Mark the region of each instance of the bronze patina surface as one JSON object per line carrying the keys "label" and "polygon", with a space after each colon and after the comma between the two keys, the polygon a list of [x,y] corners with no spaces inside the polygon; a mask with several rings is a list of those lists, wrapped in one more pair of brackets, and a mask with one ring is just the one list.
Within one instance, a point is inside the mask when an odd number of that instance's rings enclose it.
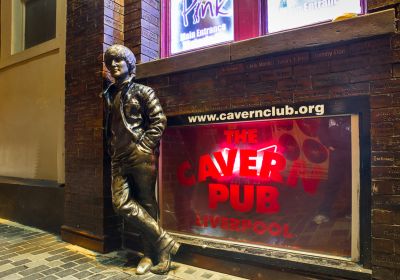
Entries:
{"label": "bronze patina surface", "polygon": [[[136,63],[134,54],[127,48],[121,45],[113,45],[107,49],[104,59],[107,68],[115,80],[105,91],[103,95],[106,103],[106,125],[105,130],[111,161],[112,183],[112,200],[115,211],[124,217],[127,222],[133,224],[141,233],[144,245],[144,256],[137,266],[137,274],[144,274],[150,270],[154,273],[163,274],[169,271],[171,255],[175,254],[179,248],[179,244],[158,224],[158,206],[155,196],[155,186],[158,170],[158,149],[160,140],[166,125],[166,119],[159,101],[152,88],[134,82]],[[153,261],[159,263],[153,267]]]}

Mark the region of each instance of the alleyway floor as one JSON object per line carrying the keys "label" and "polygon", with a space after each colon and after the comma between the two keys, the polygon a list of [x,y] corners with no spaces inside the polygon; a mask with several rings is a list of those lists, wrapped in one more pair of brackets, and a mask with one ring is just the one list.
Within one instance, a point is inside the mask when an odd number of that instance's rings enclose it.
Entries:
{"label": "alleyway floor", "polygon": [[126,252],[122,251],[105,254],[101,254],[78,247],[62,241],[59,236],[40,230],[9,221],[0,219],[0,279],[79,279],[89,279],[93,280],[108,279],[173,280],[237,280],[244,279],[177,263],[173,263],[174,270],[167,275],[156,275],[151,273],[141,276],[135,275],[135,264],[130,262]]}

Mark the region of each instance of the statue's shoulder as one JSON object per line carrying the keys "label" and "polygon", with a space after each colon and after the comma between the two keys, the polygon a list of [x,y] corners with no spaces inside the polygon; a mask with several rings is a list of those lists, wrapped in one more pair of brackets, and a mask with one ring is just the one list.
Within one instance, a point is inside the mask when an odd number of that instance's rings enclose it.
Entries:
{"label": "statue's shoulder", "polygon": [[129,90],[131,93],[135,93],[141,95],[148,95],[155,92],[154,91],[151,87],[141,84],[133,82],[129,89]]}
{"label": "statue's shoulder", "polygon": [[107,97],[111,97],[111,96],[115,91],[115,86],[113,82],[112,84],[111,84],[103,91],[102,95],[107,98]]}

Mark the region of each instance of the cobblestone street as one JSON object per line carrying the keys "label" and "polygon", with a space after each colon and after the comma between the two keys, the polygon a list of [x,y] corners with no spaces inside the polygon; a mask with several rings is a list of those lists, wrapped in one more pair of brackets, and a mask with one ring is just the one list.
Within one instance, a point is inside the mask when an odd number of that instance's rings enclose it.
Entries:
{"label": "cobblestone street", "polygon": [[169,275],[155,275],[151,273],[141,276],[135,275],[135,262],[132,261],[128,253],[124,251],[115,252],[107,254],[99,254],[64,242],[60,240],[59,236],[36,229],[5,220],[0,219],[0,279],[89,279],[93,280],[98,279],[141,279],[145,280],[178,279],[237,280],[244,279],[210,271],[201,269],[177,263],[173,263],[174,270],[170,271]]}

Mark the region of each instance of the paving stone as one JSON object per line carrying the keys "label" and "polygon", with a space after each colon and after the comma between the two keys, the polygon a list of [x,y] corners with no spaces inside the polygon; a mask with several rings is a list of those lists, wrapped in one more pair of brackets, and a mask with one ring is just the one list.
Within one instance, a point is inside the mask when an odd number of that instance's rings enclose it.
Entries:
{"label": "paving stone", "polygon": [[145,279],[148,280],[163,280],[169,277],[166,275],[152,275],[148,278]]}
{"label": "paving stone", "polygon": [[17,248],[13,248],[12,251],[18,253],[22,252],[23,251],[28,250],[26,248],[22,247],[15,247]]}
{"label": "paving stone", "polygon": [[12,274],[10,275],[9,275],[3,278],[3,279],[8,280],[16,280],[23,279],[24,277],[18,274]]}
{"label": "paving stone", "polygon": [[22,275],[24,276],[27,276],[32,274],[35,273],[48,269],[49,267],[45,265],[41,265],[39,266],[33,267],[29,269],[25,270],[21,272],[18,273]]}
{"label": "paving stone", "polygon": [[99,273],[107,269],[106,267],[101,266],[97,266],[88,270],[92,271],[91,272],[95,273]]}
{"label": "paving stone", "polygon": [[78,278],[73,277],[75,276],[69,275],[61,278],[64,280],[75,280]]}
{"label": "paving stone", "polygon": [[11,260],[1,260],[0,263],[0,267],[5,264],[10,263],[11,263]]}
{"label": "paving stone", "polygon": [[[13,244],[8,244],[10,245],[6,247],[10,249],[15,249],[20,246],[24,244],[24,242],[20,242]],[[1,242],[0,245],[1,247]]]}
{"label": "paving stone", "polygon": [[65,269],[71,268],[77,266],[78,266],[78,264],[73,262],[68,262],[70,263],[65,263],[62,265],[60,266]]}
{"label": "paving stone", "polygon": [[34,251],[33,250],[32,255],[38,255],[44,253],[48,251],[48,248],[43,248],[36,251]]}
{"label": "paving stone", "polygon": [[35,244],[42,243],[48,241],[50,241],[51,240],[49,236],[43,235],[39,236],[36,236],[32,238],[26,239],[26,242],[29,244]]}
{"label": "paving stone", "polygon": [[59,267],[55,267],[51,268],[47,270],[41,272],[42,274],[47,275],[51,275],[63,270],[63,268]]}
{"label": "paving stone", "polygon": [[31,275],[27,277],[22,278],[25,280],[31,280],[42,279],[44,275],[40,273],[36,273]]}
{"label": "paving stone", "polygon": [[25,259],[29,259],[30,256],[28,255],[18,255],[14,256],[8,259],[9,260],[13,262],[19,261]]}
{"label": "paving stone", "polygon": [[70,268],[72,269],[67,269],[59,272],[54,275],[56,275],[60,277],[63,277],[74,274],[78,272],[77,270]]}
{"label": "paving stone", "polygon": [[56,250],[51,251],[47,252],[51,255],[56,255],[60,253],[65,253],[70,251],[64,248],[61,248]]}
{"label": "paving stone", "polygon": [[60,256],[56,255],[54,256],[50,256],[52,257],[45,258],[45,260],[50,261],[56,260],[60,260],[62,258]]}
{"label": "paving stone", "polygon": [[35,268],[40,266],[44,266],[43,265],[48,267],[49,269],[50,267],[48,264],[50,263],[44,260],[32,260],[32,262],[30,263],[25,264],[25,265],[30,268],[28,269]]}
{"label": "paving stone", "polygon": [[57,240],[55,244],[50,247],[52,248],[49,248],[49,251],[52,251],[60,249],[65,249],[65,247],[69,244],[62,242],[64,241],[58,240]]}
{"label": "paving stone", "polygon": [[79,271],[88,270],[94,266],[90,264],[83,264],[79,265],[73,268]]}
{"label": "paving stone", "polygon": [[4,258],[2,257],[9,254],[15,253],[15,250],[13,249],[7,249],[3,251],[2,250],[0,257],[0,258]]}
{"label": "paving stone", "polygon": [[12,263],[12,265],[17,266],[31,262],[31,260],[27,259],[21,259],[23,260],[16,261]]}
{"label": "paving stone", "polygon": [[0,267],[0,272],[2,272],[13,268],[16,266],[14,266],[10,263],[8,263]]}
{"label": "paving stone", "polygon": [[37,243],[32,244],[27,242],[23,242],[25,243],[21,244],[21,247],[26,248],[24,249],[38,248],[38,247],[41,248]]}
{"label": "paving stone", "polygon": [[109,278],[106,279],[110,280],[119,280],[128,279],[132,277],[131,275],[127,274],[123,273],[125,274],[118,274],[113,276]]}
{"label": "paving stone", "polygon": [[0,256],[0,260],[5,260],[15,256],[17,256],[17,254],[15,253],[11,253],[6,255]]}
{"label": "paving stone", "polygon": [[95,280],[105,279],[105,278],[103,274],[96,274],[86,279]]}
{"label": "paving stone", "polygon": [[74,261],[77,262],[75,263],[82,264],[87,263],[92,261],[92,259],[87,257],[83,257]]}
{"label": "paving stone", "polygon": [[55,280],[60,278],[54,275],[50,275],[48,276],[47,276],[41,279],[44,280]]}
{"label": "paving stone", "polygon": [[36,250],[36,248],[28,248],[30,249],[25,249],[20,251],[16,251],[20,254],[23,254],[30,253]]}
{"label": "paving stone", "polygon": [[69,251],[67,251],[67,252],[59,254],[46,258],[47,261],[60,260],[70,256],[73,256],[74,254],[73,252]]}
{"label": "paving stone", "polygon": [[22,265],[20,266],[11,268],[4,271],[0,272],[0,279],[1,279],[9,275],[20,272],[21,271],[25,270],[28,268],[24,265]]}
{"label": "paving stone", "polygon": [[80,255],[71,255],[73,256],[69,256],[61,259],[59,260],[66,263],[69,262],[74,261],[83,257]]}
{"label": "paving stone", "polygon": [[78,279],[82,279],[90,276],[94,274],[88,271],[82,271],[80,272],[73,275],[73,276]]}
{"label": "paving stone", "polygon": [[60,262],[62,261],[56,260],[54,261],[48,262],[48,266],[53,267],[59,267],[63,265],[65,263]]}
{"label": "paving stone", "polygon": [[205,273],[200,276],[203,278],[208,279],[214,276],[212,275],[214,274],[209,273]]}
{"label": "paving stone", "polygon": [[59,245],[61,241],[62,242],[63,241],[56,239],[50,242],[45,243],[44,245],[47,247],[53,246],[55,245]]}

